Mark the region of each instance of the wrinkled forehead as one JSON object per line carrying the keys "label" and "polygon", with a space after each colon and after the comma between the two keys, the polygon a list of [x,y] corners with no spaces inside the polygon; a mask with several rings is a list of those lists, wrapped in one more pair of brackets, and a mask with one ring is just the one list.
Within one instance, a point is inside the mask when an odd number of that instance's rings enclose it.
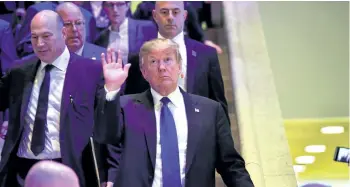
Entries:
{"label": "wrinkled forehead", "polygon": [[176,56],[176,49],[171,47],[165,47],[167,48],[163,47],[165,48],[157,48],[150,50],[150,52],[146,55],[148,59],[161,59],[165,57]]}
{"label": "wrinkled forehead", "polygon": [[37,32],[45,30],[45,31],[49,31],[53,32],[57,30],[57,25],[56,20],[51,20],[44,16],[39,16],[41,17],[38,17],[31,22],[31,32]]}
{"label": "wrinkled forehead", "polygon": [[63,21],[80,20],[84,20],[84,17],[80,11],[73,11],[69,10],[71,11],[61,11],[60,14]]}

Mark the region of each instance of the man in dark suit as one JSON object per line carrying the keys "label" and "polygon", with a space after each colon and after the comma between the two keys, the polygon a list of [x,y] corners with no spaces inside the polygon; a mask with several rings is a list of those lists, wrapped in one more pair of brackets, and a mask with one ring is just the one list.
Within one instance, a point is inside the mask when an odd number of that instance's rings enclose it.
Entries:
{"label": "man in dark suit", "polygon": [[[119,167],[116,171],[117,175],[114,186],[125,187],[151,186],[156,187],[179,187],[183,186],[190,187],[215,187],[215,168],[221,176],[228,187],[250,187],[254,186],[246,169],[244,160],[235,149],[228,120],[220,103],[207,98],[187,93],[178,86],[178,78],[181,73],[181,57],[178,44],[168,39],[155,39],[145,43],[140,50],[140,65],[142,73],[152,88],[140,94],[120,96],[120,104],[121,112],[119,113],[118,132],[117,137],[123,145],[123,150],[121,155]],[[115,145],[108,145],[113,156]]]}
{"label": "man in dark suit", "polygon": [[153,17],[158,26],[158,33],[153,35],[154,38],[164,38],[174,40],[180,47],[180,53],[183,59],[182,68],[182,75],[179,80],[179,86],[189,93],[203,96],[219,102],[223,107],[226,114],[228,115],[227,102],[225,97],[224,86],[219,62],[217,54],[214,48],[210,47],[191,39],[184,37],[183,30],[185,21],[187,16],[187,12],[184,8],[184,3],[180,1],[174,2],[169,1],[163,2],[158,1],[154,10],[153,11]]}
{"label": "man in dark suit", "polygon": [[[32,54],[33,52],[32,46],[30,42],[30,24],[32,19],[39,11],[46,10],[50,10],[55,11],[57,6],[57,3],[53,2],[41,2],[33,5],[28,8],[27,11],[25,19],[21,28],[18,33],[15,37],[15,42],[17,50],[18,53],[20,57],[23,57]],[[81,9],[85,19],[86,35],[86,40],[89,42],[95,41],[94,40],[96,36],[96,23],[91,13],[86,10],[82,8]]]}
{"label": "man in dark suit", "polygon": [[110,50],[107,54],[107,63],[104,54],[101,55],[102,64],[98,62],[70,53],[65,44],[62,32],[64,23],[57,13],[49,10],[44,10],[35,15],[31,24],[31,41],[37,58],[19,62],[17,66],[12,68],[7,74],[0,79],[0,111],[9,108],[10,114],[7,134],[2,152],[2,158],[0,164],[0,187],[21,187],[29,169],[34,164],[42,160],[54,160],[62,163],[72,168],[78,175],[81,187],[89,186],[89,178],[84,177],[85,172],[82,161],[91,135],[100,143],[116,143],[115,134],[117,130],[115,125],[118,121],[114,114],[119,110],[115,99],[118,89],[126,79],[130,64],[120,68],[121,59],[118,59],[119,63],[115,63],[115,54]]}
{"label": "man in dark suit", "polygon": [[[198,41],[203,43],[216,49],[219,54],[223,53],[221,47],[206,38],[203,30],[200,24],[199,23],[197,14],[194,8],[191,3],[185,1],[184,6],[184,7],[187,12],[187,18],[184,25],[184,33],[190,38]],[[155,8],[156,1],[142,1],[137,7],[133,15],[133,18],[143,20],[154,20],[152,14],[152,12]]]}
{"label": "man in dark suit", "polygon": [[61,17],[64,23],[64,33],[66,44],[70,52],[75,53],[78,55],[88,58],[94,59],[99,61],[101,53],[106,53],[106,49],[88,42],[86,40],[86,35],[85,20],[80,8],[74,4],[70,2],[64,2],[57,6],[56,11]]}
{"label": "man in dark suit", "polygon": [[110,47],[115,49],[115,51],[120,50],[123,55],[123,62],[132,64],[130,72],[128,79],[121,89],[123,94],[128,94],[139,93],[145,90],[150,86],[145,81],[137,82],[143,78],[139,73],[138,62],[138,57],[139,50],[144,41],[148,41],[156,34],[157,30],[155,24],[151,21],[137,20],[127,17],[127,13],[130,9],[130,2],[118,1],[119,2],[107,1],[109,2],[103,1],[103,8],[109,19],[111,25],[106,29],[100,33],[95,42],[95,44],[106,48]]}
{"label": "man in dark suit", "polygon": [[[183,30],[184,22],[186,18],[187,14],[184,8],[183,2],[156,2],[156,8],[153,12],[154,19],[158,25],[158,33],[154,32],[149,33],[148,37],[157,38],[164,38],[171,39],[177,43],[180,47],[180,53],[182,57],[182,73],[179,77],[178,85],[187,92],[193,94],[203,96],[218,102],[222,105],[224,113],[229,120],[228,111],[221,71],[216,51],[215,49],[194,40],[184,37]],[[126,81],[126,88],[131,87],[138,88],[138,94],[143,88],[143,91],[147,90],[149,85],[140,72],[138,64],[133,63]],[[119,156],[107,156],[108,179],[111,180],[116,177],[114,177],[119,164]],[[121,144],[115,152],[120,153],[122,152],[122,146]],[[138,63],[139,59],[131,61]],[[103,154],[103,148],[100,154]],[[148,27],[153,28],[152,25]]]}

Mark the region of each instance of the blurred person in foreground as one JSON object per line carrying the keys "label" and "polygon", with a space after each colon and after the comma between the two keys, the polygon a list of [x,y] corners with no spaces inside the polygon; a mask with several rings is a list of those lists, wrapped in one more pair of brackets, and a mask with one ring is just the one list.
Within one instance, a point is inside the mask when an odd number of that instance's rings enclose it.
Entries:
{"label": "blurred person in foreground", "polygon": [[26,178],[25,179],[25,183],[24,187],[79,187],[79,180],[75,172],[70,168],[62,164],[52,161],[41,161],[36,164],[30,169]]}

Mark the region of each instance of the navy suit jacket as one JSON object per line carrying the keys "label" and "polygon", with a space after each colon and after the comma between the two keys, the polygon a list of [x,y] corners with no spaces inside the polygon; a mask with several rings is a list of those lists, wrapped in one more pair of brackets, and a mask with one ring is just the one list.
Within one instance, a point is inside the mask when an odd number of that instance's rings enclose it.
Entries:
{"label": "navy suit jacket", "polygon": [[[141,20],[137,20],[130,18],[128,18],[128,40],[129,54],[138,54],[141,47],[144,41],[147,41],[153,38],[154,33],[157,34],[157,30],[153,22],[149,21]],[[107,48],[109,43],[109,37],[110,31],[108,28],[104,30],[96,37],[95,44],[105,48]]]}
{"label": "navy suit jacket", "polygon": [[[62,158],[62,163],[72,168],[78,175],[81,187],[87,186],[91,183],[90,179],[84,177],[86,171],[84,168],[86,164],[82,163],[83,157],[88,155],[83,154],[88,147],[89,139],[93,134],[95,140],[100,143],[115,143],[116,139],[115,134],[117,133],[116,128],[117,119],[115,115],[118,110],[117,101],[105,101],[106,94],[102,77],[102,67],[101,62],[81,57],[75,54],[71,54],[66,74],[62,96],[60,116],[60,147]],[[10,113],[8,131],[2,153],[2,158],[0,164],[0,186],[5,187],[5,183],[6,179],[10,180],[11,176],[7,175],[15,165],[13,161],[17,152],[24,126],[24,117],[26,113],[33,84],[37,70],[40,64],[40,60],[34,56],[33,58],[28,58],[24,61],[19,62],[17,66],[11,69],[5,76],[0,79],[0,111],[9,108]]]}
{"label": "navy suit jacket", "polygon": [[[209,98],[218,102],[222,105],[227,116],[228,116],[228,108],[227,101],[225,96],[225,92],[223,80],[217,53],[215,49],[202,43],[189,38],[185,37],[185,42],[187,54],[187,80],[186,84],[187,88],[186,92],[202,96]],[[133,63],[129,72],[128,78],[126,82],[126,86],[130,85],[134,87],[139,87],[138,92],[131,93],[129,92],[125,94],[141,93],[142,92],[149,88],[149,85],[142,75],[138,65],[139,59],[138,55],[134,55],[128,59],[132,58],[131,63]],[[151,31],[147,33],[147,40],[153,39],[158,38],[158,33],[153,31],[155,28],[154,25],[149,25],[143,30]],[[128,79],[132,79],[129,84]],[[140,43],[143,43],[145,40]]]}
{"label": "navy suit jacket", "polygon": [[[188,138],[187,145],[185,174],[185,187],[215,187],[215,169],[222,175],[223,180],[228,187],[252,187],[254,186],[246,169],[244,160],[235,149],[228,120],[220,104],[207,98],[187,93],[181,90],[184,98],[188,124]],[[117,178],[114,185],[118,187],[131,187],[151,186],[154,179],[154,174],[156,158],[156,137],[157,133],[153,99],[150,90],[139,94],[120,96],[120,103],[121,112],[118,114],[119,118],[117,138],[123,143],[123,150]],[[114,145],[108,145],[110,148]],[[140,116],[139,118],[134,116]]]}
{"label": "navy suit jacket", "polygon": [[[16,47],[20,57],[21,57],[34,53],[31,44],[31,36],[30,25],[33,18],[37,13],[43,10],[51,10],[56,11],[57,4],[52,2],[40,2],[42,3],[37,3],[31,6],[26,10],[26,14],[25,19],[21,28],[15,38]],[[83,8],[80,8],[83,14],[85,19],[86,35],[86,41],[90,42],[94,41],[94,40],[96,36],[96,24],[95,20],[90,12],[89,12]]]}
{"label": "navy suit jacket", "polygon": [[101,47],[88,42],[85,42],[84,47],[82,53],[82,55],[83,57],[92,59],[99,60],[101,59],[101,53],[105,53],[106,55],[106,48]]}

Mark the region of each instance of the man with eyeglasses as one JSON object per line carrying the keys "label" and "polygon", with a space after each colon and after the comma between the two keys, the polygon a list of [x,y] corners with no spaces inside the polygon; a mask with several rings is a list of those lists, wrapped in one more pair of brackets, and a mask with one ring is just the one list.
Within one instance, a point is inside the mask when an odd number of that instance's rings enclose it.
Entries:
{"label": "man with eyeglasses", "polygon": [[[18,55],[21,58],[30,55],[34,53],[31,42],[30,29],[30,25],[31,21],[35,15],[39,12],[43,10],[50,10],[55,11],[58,5],[58,2],[51,2],[47,1],[49,2],[44,2],[36,3],[30,6],[26,11],[26,15],[24,19],[23,24],[19,31],[18,32],[15,37],[15,43]],[[93,42],[96,36],[96,22],[91,13],[83,8],[80,8],[83,14],[85,19],[86,39],[89,42]]]}
{"label": "man with eyeglasses", "polygon": [[76,53],[78,55],[96,60],[100,60],[100,53],[106,53],[106,49],[96,45],[90,43],[86,41],[86,32],[84,15],[82,13],[79,7],[74,4],[69,2],[65,2],[57,6],[56,11],[59,14],[63,21],[64,26],[64,30],[65,42],[70,52]]}

